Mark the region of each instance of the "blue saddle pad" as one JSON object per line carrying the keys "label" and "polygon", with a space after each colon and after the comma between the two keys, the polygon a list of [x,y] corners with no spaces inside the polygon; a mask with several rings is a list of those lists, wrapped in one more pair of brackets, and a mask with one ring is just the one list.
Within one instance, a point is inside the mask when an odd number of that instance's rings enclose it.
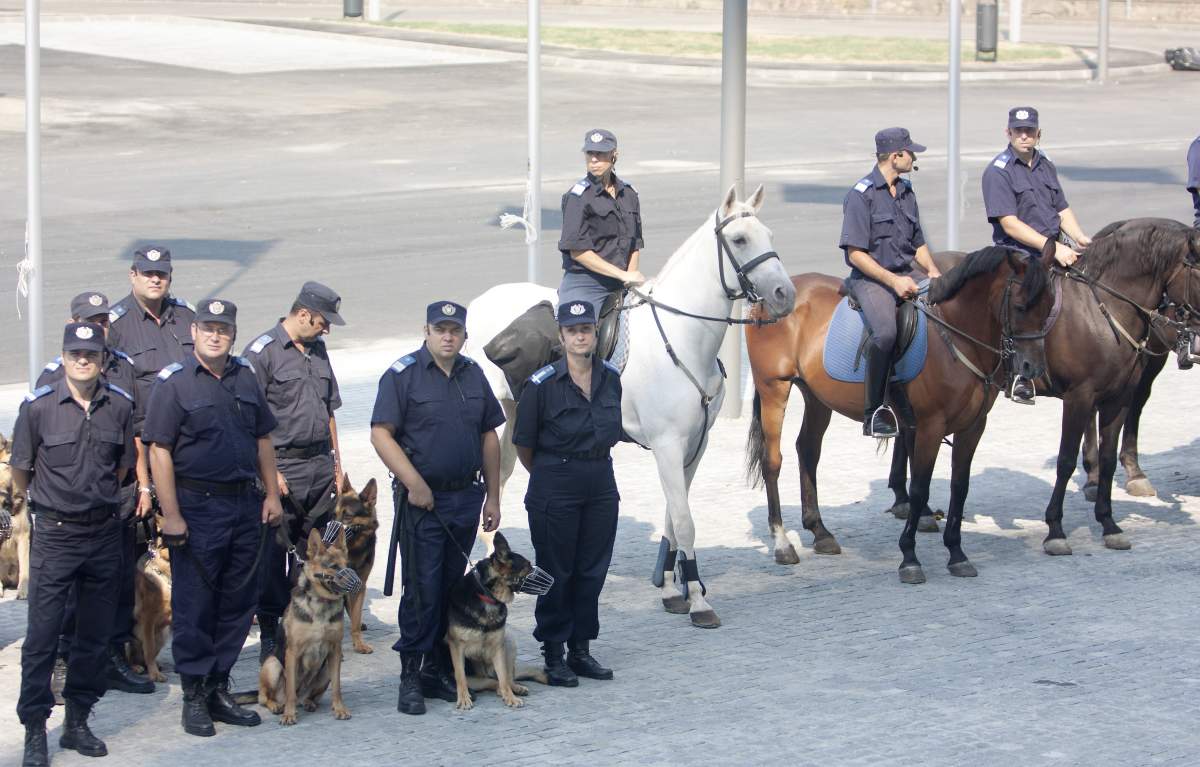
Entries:
{"label": "blue saddle pad", "polygon": [[[854,383],[864,382],[865,362],[858,355],[858,350],[862,342],[864,325],[861,312],[850,307],[848,298],[843,298],[838,304],[830,324],[823,351],[823,363],[826,373],[835,380]],[[927,352],[927,320],[922,312],[918,312],[916,333],[910,346],[895,366],[892,381],[907,382],[917,377],[923,369]]]}

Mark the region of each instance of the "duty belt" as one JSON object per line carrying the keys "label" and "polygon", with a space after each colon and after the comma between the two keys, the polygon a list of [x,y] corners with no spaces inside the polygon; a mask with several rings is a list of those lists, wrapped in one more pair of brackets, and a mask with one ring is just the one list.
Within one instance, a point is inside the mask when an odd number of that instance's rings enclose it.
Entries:
{"label": "duty belt", "polygon": [[596,460],[607,459],[610,454],[610,450],[606,448],[580,452],[553,454],[560,458],[570,460]]}
{"label": "duty belt", "polygon": [[330,453],[331,445],[330,441],[326,441],[302,447],[275,447],[275,454],[277,458],[296,459],[303,459],[312,458],[321,455]]}
{"label": "duty belt", "polygon": [[445,481],[426,481],[432,491],[441,492],[446,492],[462,490],[469,488],[478,481],[478,474],[467,476],[469,477]]}
{"label": "duty belt", "polygon": [[254,486],[254,480],[244,480],[232,482],[220,482],[197,480],[181,477],[175,477],[175,483],[177,487],[210,495],[227,496],[237,496],[252,490]]}
{"label": "duty belt", "polygon": [[43,507],[36,504],[30,503],[30,510],[41,519],[60,523],[93,525],[115,518],[120,507],[116,504],[100,506],[80,512],[64,512]]}

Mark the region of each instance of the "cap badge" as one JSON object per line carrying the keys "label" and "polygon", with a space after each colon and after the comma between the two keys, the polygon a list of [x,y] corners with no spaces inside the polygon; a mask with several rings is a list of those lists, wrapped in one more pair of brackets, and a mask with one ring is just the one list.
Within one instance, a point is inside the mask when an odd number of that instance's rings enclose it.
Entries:
{"label": "cap badge", "polygon": [[209,305],[209,312],[214,315],[220,315],[224,313],[225,309],[224,304],[220,301],[212,301]]}
{"label": "cap badge", "polygon": [[456,312],[456,308],[451,304],[447,303],[441,307],[442,313],[447,316],[453,316]]}
{"label": "cap badge", "polygon": [[581,303],[575,303],[570,306],[569,311],[571,315],[578,316],[584,314],[587,308]]}
{"label": "cap badge", "polygon": [[604,138],[602,134],[598,132],[591,133],[590,139],[593,143],[597,143],[601,142]]}
{"label": "cap badge", "polygon": [[97,294],[93,294],[88,298],[88,303],[92,306],[98,307],[104,302],[101,296]]}
{"label": "cap badge", "polygon": [[1021,109],[1016,112],[1015,115],[1016,118],[1022,120],[1028,119],[1030,115],[1027,110]]}
{"label": "cap badge", "polygon": [[88,327],[77,327],[75,331],[75,336],[81,340],[89,340],[94,336],[94,331]]}
{"label": "cap badge", "polygon": [[152,249],[146,252],[146,258],[151,261],[155,262],[159,261],[162,255],[160,251],[156,249]]}

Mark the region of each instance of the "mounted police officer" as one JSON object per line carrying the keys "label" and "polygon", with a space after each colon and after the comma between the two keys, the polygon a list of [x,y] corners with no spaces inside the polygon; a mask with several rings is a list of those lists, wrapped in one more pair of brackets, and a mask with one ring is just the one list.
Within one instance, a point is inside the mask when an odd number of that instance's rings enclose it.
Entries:
{"label": "mounted police officer", "polygon": [[[263,526],[279,524],[281,512],[274,450],[269,435],[277,424],[249,361],[229,354],[236,337],[236,306],[231,302],[214,298],[201,303],[190,328],[195,348],[186,360],[169,364],[159,373],[148,404],[142,438],[148,449],[162,516],[163,541],[171,548],[173,658],[183,686],[182,728],[191,735],[215,735],[214,720],[244,727],[260,724],[259,714],[236,705],[229,691],[229,674],[247,638],[257,596],[256,555],[262,552],[261,538],[270,537]],[[266,492],[265,500],[254,483],[257,476]]]}
{"label": "mounted police officer", "polygon": [[[277,481],[288,512],[283,530],[292,546],[306,539],[309,530],[322,527],[333,516],[335,488],[340,486],[341,476],[334,411],[342,405],[338,386],[323,339],[333,325],[345,325],[339,311],[341,298],[331,289],[311,280],[303,285],[287,316],[248,345],[243,356],[251,363],[278,424],[271,435],[278,470]],[[290,599],[291,582],[288,573],[287,548],[273,537],[263,558],[263,581],[259,599],[260,663],[275,651],[277,624]]]}
{"label": "mounted police officer", "polygon": [[900,176],[915,170],[915,155],[927,148],[912,141],[908,130],[896,127],[881,130],[875,136],[877,166],[847,193],[843,205],[844,218],[839,244],[852,271],[845,284],[848,292],[861,308],[864,322],[870,332],[870,341],[865,348],[865,396],[863,435],[879,438],[894,437],[899,429],[895,415],[886,404],[887,387],[897,335],[896,309],[901,300],[917,296],[919,280],[940,276],[923,233],[916,196],[910,181]]}
{"label": "mounted police officer", "polygon": [[[982,177],[982,190],[986,214],[993,227],[993,243],[1022,249],[1035,258],[1040,256],[1047,240],[1056,240],[1055,260],[1062,266],[1069,266],[1077,260],[1080,251],[1092,242],[1082,230],[1066,199],[1054,165],[1037,147],[1041,137],[1038,110],[1025,106],[1009,110],[1006,134],[1010,144],[990,162]],[[1032,382],[1022,376],[1014,376],[1010,393],[1014,402],[1032,405],[1035,393]]]}
{"label": "mounted police officer", "polygon": [[585,134],[583,151],[586,155],[587,175],[573,186],[562,198],[563,223],[559,243],[564,274],[558,293],[560,304],[583,300],[593,304],[598,314],[609,294],[622,288],[642,284],[646,279],[639,270],[640,250],[643,246],[640,201],[636,190],[612,171],[617,161],[617,140],[609,130],[595,129]]}
{"label": "mounted police officer", "polygon": [[1188,174],[1187,189],[1191,194],[1194,208],[1194,227],[1200,228],[1200,135],[1190,145],[1187,155]]}
{"label": "mounted police officer", "polygon": [[381,377],[371,420],[371,442],[384,464],[394,475],[393,492],[399,494],[403,554],[403,589],[398,618],[401,636],[393,648],[401,654],[402,670],[397,709],[404,714],[424,714],[424,697],[457,701],[443,640],[446,627],[444,596],[466,568],[462,553],[471,551],[481,516],[485,532],[496,530],[500,523],[499,484],[500,445],[495,429],[504,423],[503,412],[478,364],[459,353],[466,339],[466,309],[449,300],[428,305],[423,347],[397,360]]}
{"label": "mounted police officer", "polygon": [[[554,577],[554,586],[537,600],[535,638],[541,642],[549,685],[577,687],[579,675],[594,679],[613,679],[613,670],[601,666],[591,655],[589,644],[599,633],[598,604],[612,554],[617,529],[619,497],[609,450],[622,436],[621,398],[622,390],[618,368],[596,356],[596,316],[593,305],[583,300],[560,304],[557,315],[565,357],[533,374],[519,401],[513,437],[521,462],[531,474],[525,501],[537,565]],[[562,659],[564,642],[569,650],[566,662]]]}
{"label": "mounted police officer", "polygon": [[28,620],[21,656],[22,678],[17,713],[25,729],[24,765],[34,767],[48,764],[45,724],[54,703],[51,675],[70,589],[78,596],[77,623],[65,684],[66,718],[59,746],[90,756],[104,756],[108,749],[88,728],[88,714],[106,689],[107,652],[117,605],[121,564],[120,482],[135,462],[132,399],[128,393],[99,379],[105,351],[103,328],[97,324],[75,322],[65,326],[63,345],[63,378],[33,390],[22,403],[14,430],[11,461],[15,493],[28,495],[28,507],[33,515]]}

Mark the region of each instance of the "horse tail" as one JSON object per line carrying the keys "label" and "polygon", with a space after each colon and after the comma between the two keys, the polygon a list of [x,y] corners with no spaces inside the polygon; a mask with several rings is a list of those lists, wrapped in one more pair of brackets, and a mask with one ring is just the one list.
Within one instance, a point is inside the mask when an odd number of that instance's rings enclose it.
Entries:
{"label": "horse tail", "polygon": [[752,415],[747,438],[746,451],[746,466],[747,480],[754,489],[762,485],[763,479],[762,467],[765,456],[766,447],[761,414],[761,398],[757,390],[753,397]]}

